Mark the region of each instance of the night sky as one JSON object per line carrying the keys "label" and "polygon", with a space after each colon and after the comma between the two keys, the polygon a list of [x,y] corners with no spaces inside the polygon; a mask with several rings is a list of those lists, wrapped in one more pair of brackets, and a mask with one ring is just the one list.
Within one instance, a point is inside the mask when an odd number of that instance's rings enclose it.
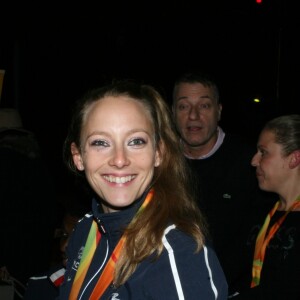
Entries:
{"label": "night sky", "polygon": [[[173,81],[179,73],[190,68],[198,68],[210,72],[216,79],[220,89],[223,106],[222,126],[227,130],[249,135],[254,138],[265,121],[274,116],[286,113],[300,113],[299,71],[300,63],[299,55],[300,19],[297,13],[295,1],[265,0],[259,6],[254,0],[212,1],[178,1],[169,3],[150,1],[144,2],[112,1],[108,3],[100,2],[98,6],[78,3],[66,8],[43,5],[39,7],[27,3],[1,10],[0,68],[6,70],[0,107],[14,107],[20,110],[25,127],[35,132],[51,164],[60,162],[62,142],[65,136],[71,105],[87,90],[97,86],[113,78],[137,78],[160,89],[170,103]],[[254,105],[252,99],[257,96],[261,97],[262,103]]]}

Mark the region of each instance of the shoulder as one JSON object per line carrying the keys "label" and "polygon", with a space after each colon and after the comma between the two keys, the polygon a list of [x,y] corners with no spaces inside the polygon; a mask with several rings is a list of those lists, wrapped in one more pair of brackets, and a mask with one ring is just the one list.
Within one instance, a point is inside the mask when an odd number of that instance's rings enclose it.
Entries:
{"label": "shoulder", "polygon": [[198,260],[199,262],[206,263],[210,260],[215,261],[218,265],[218,259],[215,252],[211,246],[207,244],[204,244],[200,251],[196,251],[197,247],[196,241],[189,235],[177,229],[175,225],[170,225],[166,230],[163,238],[163,242],[164,246],[168,252],[174,252],[178,256],[182,255],[183,258]]}
{"label": "shoulder", "polygon": [[239,156],[237,157],[252,158],[256,151],[256,143],[252,140],[240,135],[232,133],[226,133],[224,140],[224,141],[221,148],[223,151],[231,153],[233,155],[238,154]]}
{"label": "shoulder", "polygon": [[226,133],[224,140],[224,144],[229,144],[235,146],[240,146],[242,147],[255,149],[256,147],[256,142],[252,139],[248,138],[248,137],[233,133]]}
{"label": "shoulder", "polygon": [[180,248],[188,247],[192,246],[195,247],[196,243],[193,238],[177,228],[176,225],[172,224],[165,229],[163,237],[163,241],[164,245],[167,249],[168,245],[172,246],[180,246]]}
{"label": "shoulder", "polygon": [[163,241],[165,250],[160,261],[156,266],[157,271],[162,279],[168,275],[161,271],[164,270],[171,270],[171,274],[175,278],[181,278],[181,283],[186,295],[189,295],[189,299],[194,299],[195,295],[205,295],[204,298],[207,299],[213,295],[219,294],[223,300],[226,296],[228,287],[224,273],[217,257],[213,249],[207,245],[203,245],[200,251],[196,251],[196,243],[192,237],[179,230],[173,225],[166,229]]}
{"label": "shoulder", "polygon": [[42,296],[43,299],[55,299],[58,295],[58,288],[61,283],[63,279],[65,269],[62,265],[58,265],[51,268],[47,271],[43,273],[38,274],[29,278],[27,285],[26,291],[24,296],[24,300],[28,299],[32,300],[36,299],[38,300]]}

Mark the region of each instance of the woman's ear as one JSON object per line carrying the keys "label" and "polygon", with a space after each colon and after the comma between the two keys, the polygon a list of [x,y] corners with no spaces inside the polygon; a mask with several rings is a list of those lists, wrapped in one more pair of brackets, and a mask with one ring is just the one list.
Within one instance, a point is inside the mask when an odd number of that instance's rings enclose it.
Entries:
{"label": "woman's ear", "polygon": [[82,157],[78,148],[75,143],[72,143],[71,146],[71,151],[73,159],[73,161],[75,165],[79,171],[83,171],[84,169],[83,160],[82,162]]}
{"label": "woman's ear", "polygon": [[291,158],[290,162],[289,164],[290,168],[294,168],[300,165],[300,150],[297,150],[293,152]]}
{"label": "woman's ear", "polygon": [[155,156],[155,161],[154,166],[157,167],[160,165],[163,159],[164,151],[165,148],[163,143],[161,142],[160,141],[156,151]]}

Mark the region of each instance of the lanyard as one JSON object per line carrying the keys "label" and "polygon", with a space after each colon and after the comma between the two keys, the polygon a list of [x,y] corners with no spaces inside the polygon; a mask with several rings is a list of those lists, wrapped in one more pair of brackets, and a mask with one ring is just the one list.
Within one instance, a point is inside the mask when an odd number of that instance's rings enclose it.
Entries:
{"label": "lanyard", "polygon": [[273,226],[270,229],[266,237],[266,234],[271,218],[276,211],[281,201],[277,201],[272,209],[268,214],[261,229],[260,230],[257,236],[252,269],[252,278],[251,287],[255,287],[255,286],[259,285],[260,281],[261,273],[265,256],[266,248],[270,241],[285,219],[290,211],[294,210],[296,207],[300,206],[300,197],[299,195],[293,204],[285,213],[281,218],[277,220]]}
{"label": "lanyard", "polygon": [[69,298],[69,300],[76,300],[84,279],[88,270],[94,254],[101,237],[100,231],[98,230],[97,223],[93,221],[91,226],[87,240],[84,249],[80,262],[72,287]]}
{"label": "lanyard", "polygon": [[[79,298],[77,298],[87,272],[97,247],[101,238],[101,235],[98,229],[96,221],[93,221],[90,230],[81,259],[80,264],[75,277],[70,294],[69,300],[75,300]],[[121,238],[115,248],[100,277],[89,299],[91,300],[100,299],[102,295],[105,291],[111,282],[112,282],[116,263],[118,259],[127,237],[123,234]],[[153,196],[154,191],[152,188],[147,195],[143,203],[132,220],[130,225],[135,221],[138,216],[144,209],[151,200]]]}

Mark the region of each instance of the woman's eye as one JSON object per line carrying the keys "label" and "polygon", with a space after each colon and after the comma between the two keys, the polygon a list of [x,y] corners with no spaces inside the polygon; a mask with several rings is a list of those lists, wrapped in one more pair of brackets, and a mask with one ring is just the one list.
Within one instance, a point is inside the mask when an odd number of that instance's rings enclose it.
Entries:
{"label": "woman's eye", "polygon": [[106,141],[102,140],[94,140],[96,141],[92,141],[91,146],[104,147],[108,147],[108,143]]}
{"label": "woman's eye", "polygon": [[261,156],[265,156],[266,155],[266,151],[261,149],[259,152],[260,152]]}
{"label": "woman's eye", "polygon": [[146,143],[145,140],[140,138],[137,138],[132,140],[129,142],[130,147],[131,146],[137,146],[142,145]]}

